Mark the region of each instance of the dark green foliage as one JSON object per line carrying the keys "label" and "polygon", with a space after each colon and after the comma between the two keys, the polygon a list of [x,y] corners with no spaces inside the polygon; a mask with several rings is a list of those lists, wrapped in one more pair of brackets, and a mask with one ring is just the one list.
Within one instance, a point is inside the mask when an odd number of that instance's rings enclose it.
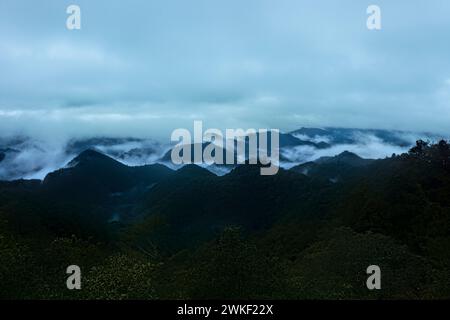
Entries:
{"label": "dark green foliage", "polygon": [[294,171],[308,176],[312,178],[337,183],[347,182],[352,179],[356,179],[364,174],[368,165],[375,161],[371,159],[364,159],[351,152],[346,151],[334,157],[322,157],[313,162],[309,162],[295,166],[289,170]]}
{"label": "dark green foliage", "polygon": [[[339,228],[328,234],[325,239],[315,243],[304,252],[304,257],[292,266],[292,277],[290,282],[295,286],[296,298],[311,299],[368,299],[389,298],[416,299],[422,297],[424,293],[430,286],[432,282],[431,275],[431,266],[422,258],[411,253],[406,246],[402,246],[390,238],[379,234],[368,233],[360,234],[346,228]],[[378,265],[382,271],[382,290],[369,291],[366,287],[366,280],[368,276],[365,271],[369,265]]]}
{"label": "dark green foliage", "polygon": [[138,256],[131,254],[115,254],[108,258],[102,265],[91,268],[85,279],[82,294],[83,298],[90,299],[114,300],[131,299],[137,300],[140,299],[153,299],[157,298],[154,287],[156,265]]}
{"label": "dark green foliage", "polygon": [[226,229],[215,241],[203,247],[194,254],[194,258],[189,266],[189,279],[187,293],[188,297],[196,299],[244,299],[255,298],[260,299],[276,297],[282,289],[285,276],[274,260],[264,255],[255,245],[244,240],[241,234],[241,229],[231,227]]}
{"label": "dark green foliage", "polygon": [[[238,166],[229,174],[219,177],[197,166],[187,166],[176,172],[159,165],[130,168],[93,151],[82,153],[70,167],[50,174],[42,185],[40,181],[0,182],[0,299],[210,299],[214,298],[235,299],[267,298],[308,299],[437,299],[450,298],[450,148],[445,140],[433,145],[419,140],[409,153],[382,160],[368,161],[349,153],[307,164],[288,171],[282,169],[276,176],[260,176],[258,166]],[[73,264],[82,268],[82,290],[72,291],[66,289],[66,267]],[[380,265],[382,272],[382,290],[369,291],[366,287],[368,265]],[[121,212],[120,222],[108,222],[111,212]],[[306,167],[310,170],[308,176],[301,173]],[[331,177],[339,177],[337,181],[330,182]]]}
{"label": "dark green foliage", "polygon": [[36,263],[31,251],[26,245],[7,232],[6,222],[0,218],[0,299],[16,299],[31,298],[35,295],[27,289],[30,288],[38,288],[41,278],[40,269]]}
{"label": "dark green foliage", "polygon": [[160,232],[148,232],[141,228],[141,235],[137,235],[135,226],[130,226],[135,236],[144,241],[149,239],[158,244],[162,250],[170,252],[199,244],[212,238],[229,225],[241,225],[248,231],[264,230],[286,214],[294,211],[298,214],[306,215],[311,212],[305,209],[314,198],[314,190],[323,188],[323,184],[311,182],[308,178],[296,173],[280,169],[279,173],[274,176],[260,176],[259,166],[239,166],[230,173],[222,177],[218,177],[205,170],[193,165],[182,168],[169,178],[152,188],[145,199],[148,216],[144,221],[150,219],[156,214],[161,217]]}

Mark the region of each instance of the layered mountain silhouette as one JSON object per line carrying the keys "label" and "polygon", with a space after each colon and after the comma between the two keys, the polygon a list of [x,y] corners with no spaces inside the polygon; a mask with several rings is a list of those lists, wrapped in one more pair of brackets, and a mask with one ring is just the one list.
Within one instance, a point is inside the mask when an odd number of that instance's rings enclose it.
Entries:
{"label": "layered mountain silhouette", "polygon": [[127,166],[99,152],[92,150],[86,150],[68,163],[67,167],[53,172],[46,176],[43,182],[43,187],[50,191],[63,197],[70,197],[75,199],[92,201],[102,199],[112,193],[126,192],[133,188],[146,187],[167,177],[172,174],[172,170],[160,164],[132,167]]}
{"label": "layered mountain silhouette", "polygon": [[[325,128],[303,128],[289,132],[290,135],[304,139],[312,139],[312,141],[326,141],[329,145],[344,144],[353,144],[360,141],[361,137],[368,136],[389,144],[407,147],[411,145],[411,136],[417,135],[417,134],[400,131],[392,130],[368,129],[344,128],[327,127]],[[440,136],[428,133],[424,133],[421,135],[434,139],[438,138]]]}
{"label": "layered mountain silhouette", "polygon": [[[161,162],[171,166],[171,150],[174,144],[166,144],[157,142],[151,139],[114,137],[99,137],[72,139],[66,142],[48,141],[21,136],[17,137],[0,137],[0,180],[11,180],[23,178],[31,179],[35,178],[42,179],[49,173],[62,167],[70,160],[83,151],[89,149],[96,150],[130,166],[139,166]],[[419,139],[437,141],[443,137],[428,133],[417,133],[383,130],[332,128],[302,128],[288,133],[280,133],[280,162],[288,166],[299,164],[315,159],[317,154],[333,156],[344,150],[365,150],[365,154],[375,158],[390,156],[392,152],[399,153],[404,152]],[[224,174],[230,171],[236,165],[213,165],[209,169],[217,174]],[[236,151],[226,150],[224,148],[217,151],[221,154],[229,153],[229,159],[237,159]],[[204,143],[200,149],[204,150],[210,143]],[[248,139],[246,139],[246,150],[248,150]],[[248,160],[248,151],[244,158]],[[193,161],[193,152],[191,157]]]}
{"label": "layered mountain silhouette", "polygon": [[[303,146],[308,146],[312,148],[323,149],[330,147],[330,145],[324,142],[315,143],[313,142],[299,139],[290,134],[280,133],[279,136],[279,149],[282,150],[288,148]],[[216,145],[218,155],[224,159],[228,156],[236,164],[238,159],[237,150],[237,140],[234,140],[233,150],[228,149],[225,141],[222,142],[223,144],[222,148]],[[250,135],[243,138],[245,149],[245,154],[241,155],[247,160],[250,158],[249,151],[250,140],[255,138],[257,149],[259,150],[262,138],[258,132],[256,135]],[[171,161],[172,149],[169,149],[161,159],[161,161]],[[194,156],[195,144],[191,144],[187,147],[191,149],[191,156],[190,161],[194,164]],[[266,147],[269,152],[271,148],[271,134],[269,133],[266,138],[267,143]],[[213,143],[210,142],[202,143],[200,148],[203,154],[204,150]],[[184,152],[180,151],[180,156],[182,156]],[[211,154],[215,157],[215,151]]]}
{"label": "layered mountain silhouette", "polygon": [[[87,270],[85,291],[79,293],[79,298],[126,296],[132,298],[161,297],[166,298],[243,297],[300,298],[420,298],[449,296],[450,244],[450,148],[445,140],[433,145],[420,141],[407,153],[377,160],[364,159],[351,152],[343,152],[333,157],[323,157],[271,176],[260,176],[260,165],[238,165],[225,175],[219,176],[197,165],[186,165],[176,171],[163,165],[128,166],[96,150],[86,149],[68,162],[66,166],[47,175],[44,180],[20,180],[0,182],[0,229],[2,254],[0,264],[9,266],[0,270],[4,284],[0,290],[1,296],[42,297],[61,297],[69,294],[54,277],[63,264],[78,262]],[[381,266],[385,280],[383,291],[368,291],[364,285],[365,269],[373,263]],[[119,290],[104,276],[113,274],[128,282]],[[30,280],[34,278],[46,282],[45,290]],[[210,283],[223,283],[220,291]],[[12,272],[20,274],[20,278],[10,276]],[[240,283],[239,287],[227,284]]]}
{"label": "layered mountain silhouette", "polygon": [[289,170],[304,174],[311,177],[326,179],[333,182],[337,182],[343,179],[347,179],[353,176],[357,176],[362,174],[366,167],[375,161],[371,159],[364,159],[351,152],[345,151],[340,154],[333,157],[322,157],[314,161],[307,162],[293,167]]}

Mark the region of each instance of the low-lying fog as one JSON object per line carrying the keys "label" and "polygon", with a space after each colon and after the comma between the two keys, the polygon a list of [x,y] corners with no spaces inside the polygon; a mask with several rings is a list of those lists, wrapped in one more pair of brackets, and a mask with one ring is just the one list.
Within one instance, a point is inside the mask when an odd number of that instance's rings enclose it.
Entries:
{"label": "low-lying fog", "polygon": [[[84,150],[93,148],[127,165],[136,166],[161,162],[173,167],[170,163],[164,162],[160,159],[172,148],[167,144],[163,144],[151,139],[117,138],[95,138],[75,140],[71,139],[63,141],[39,140],[24,137],[8,138],[0,139],[0,180],[31,179],[43,179],[48,173],[63,167],[75,157]],[[318,148],[302,145],[282,148],[280,152],[281,156],[280,162],[282,167],[289,168],[295,165],[309,161],[313,161],[324,156],[333,156],[346,151],[350,151],[364,158],[376,159],[406,152],[419,139],[435,141],[441,137],[422,133],[414,133],[349,129],[342,129],[345,131],[329,131],[319,134],[292,133],[293,136],[303,141],[317,142],[326,142],[330,146],[326,148]],[[222,175],[230,170],[225,167],[213,166],[209,168],[217,174]]]}

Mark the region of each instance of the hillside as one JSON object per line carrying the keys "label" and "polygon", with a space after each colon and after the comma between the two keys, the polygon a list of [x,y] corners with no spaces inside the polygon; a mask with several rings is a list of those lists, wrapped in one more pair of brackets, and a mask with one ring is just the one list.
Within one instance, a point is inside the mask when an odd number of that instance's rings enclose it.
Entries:
{"label": "hillside", "polygon": [[[67,167],[49,174],[43,182],[37,180],[0,182],[0,258],[1,296],[36,298],[204,298],[320,298],[330,299],[353,298],[417,299],[430,298],[448,298],[450,294],[450,150],[445,140],[431,146],[419,140],[409,153],[380,160],[368,160],[346,152],[287,170],[281,170],[275,176],[260,176],[258,165],[241,165],[221,177],[195,165],[189,165],[175,171],[160,165],[128,167],[96,151],[88,150],[75,157]],[[62,266],[76,261],[86,272],[85,290],[75,293],[60,288],[65,274],[55,277]],[[380,265],[383,271],[383,291],[368,291],[365,287],[365,268],[372,264]]]}

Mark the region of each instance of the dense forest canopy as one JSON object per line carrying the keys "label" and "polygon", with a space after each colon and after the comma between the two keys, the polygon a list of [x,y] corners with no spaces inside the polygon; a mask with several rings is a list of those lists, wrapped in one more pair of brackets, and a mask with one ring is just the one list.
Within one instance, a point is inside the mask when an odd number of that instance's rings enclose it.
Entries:
{"label": "dense forest canopy", "polygon": [[[223,176],[217,176],[205,169],[191,164],[175,171],[161,165],[129,167],[95,151],[83,151],[70,166],[51,173],[43,180],[0,181],[0,299],[165,299],[242,298],[333,299],[356,298],[417,299],[450,297],[450,146],[443,140],[435,144],[420,141],[407,153],[379,160],[366,160],[348,153],[280,171],[276,176],[260,176],[258,166],[242,165]],[[383,290],[368,291],[366,287],[366,267],[379,264],[383,277]],[[80,266],[83,278],[82,289],[70,291],[66,287],[66,267],[74,264]]]}

